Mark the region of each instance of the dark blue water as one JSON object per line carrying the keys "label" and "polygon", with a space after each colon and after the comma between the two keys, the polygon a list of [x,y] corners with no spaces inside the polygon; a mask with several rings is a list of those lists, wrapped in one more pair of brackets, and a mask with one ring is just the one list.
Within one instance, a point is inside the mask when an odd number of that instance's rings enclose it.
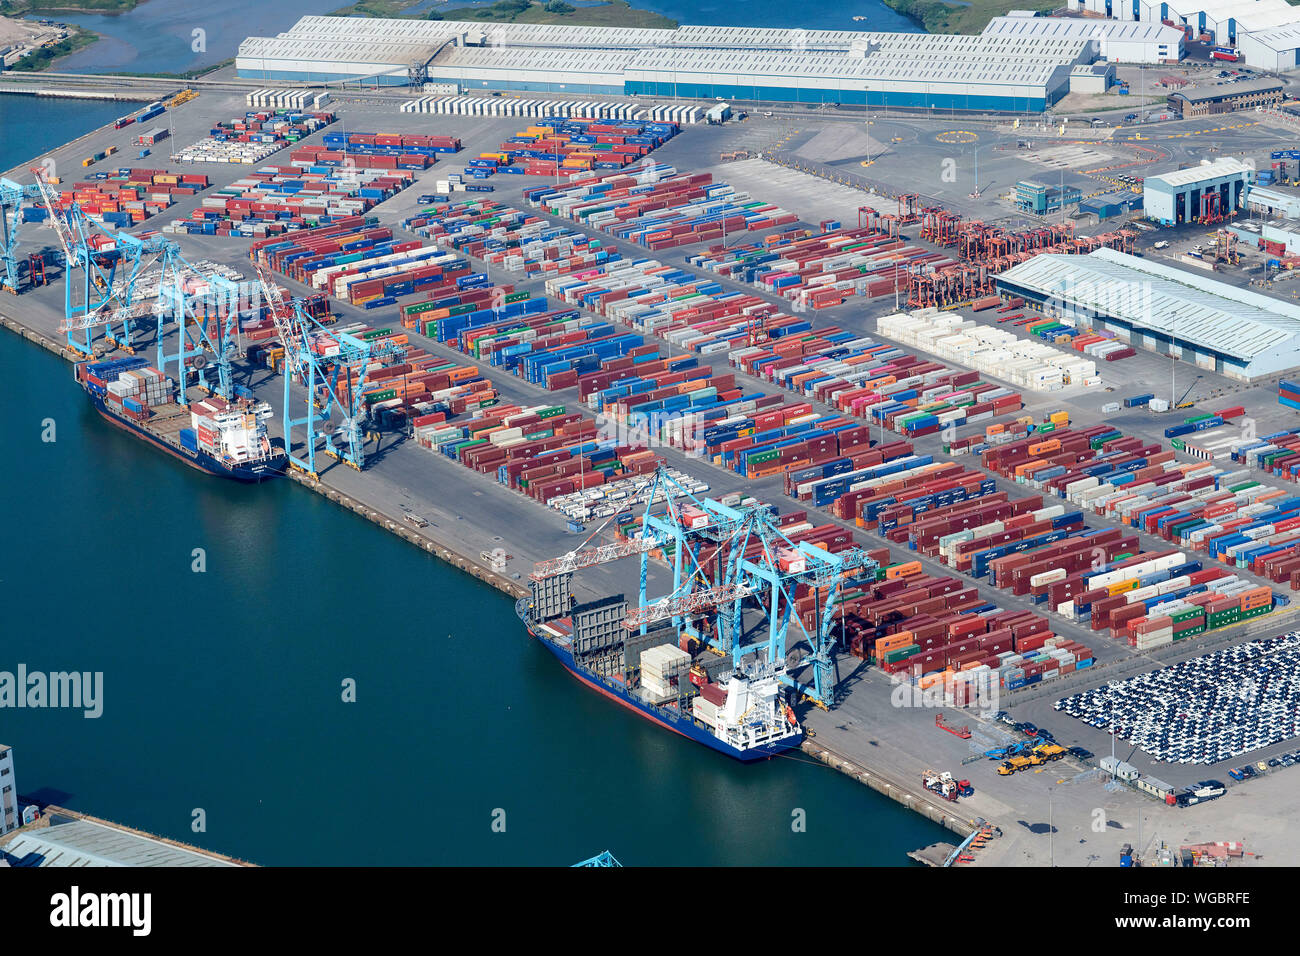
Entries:
{"label": "dark blue water", "polygon": [[[0,742],[14,746],[19,792],[265,864],[566,864],[609,848],[628,865],[892,865],[905,863],[905,851],[945,838],[947,832],[802,755],[745,767],[661,730],[580,686],[520,628],[508,598],[288,481],[252,489],[203,476],[108,425],[90,410],[64,361],[0,328],[0,411],[8,454],[0,482],[0,670],[104,672],[103,716],[91,720],[72,710],[0,709]],[[114,115],[101,104],[41,102],[50,109],[22,141],[0,140],[0,166],[13,165]],[[31,101],[0,96],[0,118],[30,110]],[[341,701],[341,681],[356,680],[357,702]],[[790,829],[795,809],[806,812],[807,832]],[[191,570],[196,547],[206,552],[206,572]],[[206,832],[190,829],[195,809],[206,813]],[[56,441],[40,441],[46,418],[55,423]],[[496,811],[505,811],[505,833],[491,829]]]}
{"label": "dark blue water", "polygon": [[130,107],[120,103],[12,95],[0,95],[0,172],[38,157],[40,153],[114,120]]}
{"label": "dark blue water", "polygon": [[[272,36],[287,29],[302,16],[327,13],[343,4],[316,0],[279,0],[275,4],[254,0],[230,0],[219,5],[199,0],[147,0],[128,13],[112,16],[79,13],[57,14],[60,21],[74,23],[99,33],[103,39],[59,61],[56,69],[69,72],[182,72],[218,62],[234,55],[240,42],[248,35]],[[779,0],[749,0],[743,3],[703,0],[697,4],[680,0],[637,0],[633,6],[657,12],[683,23],[740,26],[802,27],[808,29],[847,29],[916,32],[920,27],[876,0],[847,0],[833,3],[793,4]],[[425,3],[411,9],[419,11],[491,4],[451,2]],[[854,22],[853,16],[865,16],[867,20]]]}

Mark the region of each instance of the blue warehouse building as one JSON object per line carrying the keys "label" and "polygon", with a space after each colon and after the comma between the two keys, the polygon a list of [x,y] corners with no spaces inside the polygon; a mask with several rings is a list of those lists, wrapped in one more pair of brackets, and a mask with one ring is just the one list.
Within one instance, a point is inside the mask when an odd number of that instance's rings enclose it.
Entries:
{"label": "blue warehouse building", "polygon": [[421,87],[426,82],[459,92],[504,91],[712,100],[766,101],[1026,114],[1043,112],[1068,92],[1071,70],[1095,57],[1095,47],[1086,38],[988,35],[973,36],[692,26],[667,29],[592,27],[309,16],[276,37],[250,37],[241,44],[235,61],[238,76],[267,82]]}

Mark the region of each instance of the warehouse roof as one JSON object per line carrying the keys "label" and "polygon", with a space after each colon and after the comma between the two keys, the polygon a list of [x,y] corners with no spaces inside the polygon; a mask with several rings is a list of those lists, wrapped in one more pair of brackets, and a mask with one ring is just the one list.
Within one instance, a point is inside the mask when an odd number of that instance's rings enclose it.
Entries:
{"label": "warehouse roof", "polygon": [[866,43],[867,38],[881,36],[862,31],[848,30],[814,30],[758,27],[740,27],[701,25],[680,26],[671,37],[672,46],[744,49],[771,49],[848,50],[856,44]]}
{"label": "warehouse roof", "polygon": [[1079,209],[1090,211],[1099,210],[1109,206],[1130,206],[1135,203],[1140,205],[1142,201],[1141,195],[1129,190],[1118,190],[1082,200],[1079,204]]}
{"label": "warehouse roof", "polygon": [[1256,31],[1300,20],[1300,12],[1284,0],[1168,0],[1169,17],[1181,16],[1192,20],[1198,13],[1205,12],[1207,19],[1224,25],[1230,19],[1235,21],[1239,31]]}
{"label": "warehouse roof", "polygon": [[457,36],[468,36],[471,42],[492,42],[496,40],[509,45],[562,46],[593,48],[621,47],[630,48],[667,41],[674,33],[673,29],[576,26],[479,21],[421,20],[325,16],[306,16],[299,19],[284,36],[339,38],[401,37],[431,40]]}
{"label": "warehouse roof", "polygon": [[435,59],[435,66],[440,70],[457,67],[511,71],[549,71],[567,73],[601,73],[610,75],[612,82],[621,83],[621,74],[638,52],[630,50],[587,50],[534,48],[448,47]]}
{"label": "warehouse roof", "polygon": [[[675,29],[603,28],[524,24],[306,16],[277,37],[249,37],[237,51],[240,58],[282,59],[312,63],[330,62],[406,64],[447,45],[460,39],[472,46],[455,48],[492,51],[474,62],[481,67],[492,67],[487,58],[520,49],[640,51],[637,67],[646,70],[663,68],[704,72],[702,65],[714,66],[713,72],[741,72],[782,76],[797,75],[810,66],[814,76],[918,81],[1011,84],[1042,84],[1058,66],[1080,62],[1089,48],[1084,38],[1037,36],[974,36],[702,26],[686,26]],[[502,58],[501,68],[509,68],[514,59]],[[808,57],[835,57],[835,61],[802,59]]]}
{"label": "warehouse roof", "polygon": [[1228,82],[1202,87],[1195,87],[1189,90],[1181,90],[1171,95],[1182,99],[1190,103],[1210,102],[1251,93],[1279,91],[1285,85],[1279,80],[1263,78],[1237,82]]}
{"label": "warehouse roof", "polygon": [[1258,42],[1274,51],[1284,51],[1300,48],[1300,23],[1292,23],[1269,29],[1251,31],[1249,35],[1251,40]]}
{"label": "warehouse roof", "polygon": [[1103,248],[1085,256],[1042,254],[1001,274],[997,279],[1126,321],[1134,326],[1174,335],[1180,340],[1247,361],[1290,342],[1293,350],[1300,347],[1300,306],[1143,258]]}
{"label": "warehouse roof", "polygon": [[169,867],[236,866],[232,861],[196,850],[183,848],[143,834],[88,820],[72,820],[20,833],[4,847],[4,851],[22,865],[45,867],[117,867],[150,866]]}
{"label": "warehouse roof", "polygon": [[1183,36],[1183,30],[1160,23],[1146,22],[1130,22],[1089,18],[1028,17],[1009,15],[992,18],[981,33],[985,36],[1040,36],[1062,38],[1074,38],[1079,37],[1101,41],[1106,40],[1135,42],[1164,43],[1176,48]]}
{"label": "warehouse roof", "polygon": [[449,42],[446,37],[437,42],[406,38],[333,39],[329,40],[304,37],[251,37],[239,44],[238,56],[242,58],[260,58],[270,60],[287,59],[294,60],[405,65],[417,59],[422,61],[431,56],[441,43]]}
{"label": "warehouse roof", "polygon": [[1250,173],[1251,167],[1232,157],[1220,157],[1212,161],[1201,163],[1184,169],[1146,176],[1144,180],[1144,189],[1148,189],[1153,185],[1176,188],[1197,183],[1208,179]]}
{"label": "warehouse roof", "polygon": [[1067,45],[1073,56],[1036,56],[1031,53],[977,48],[961,53],[939,46],[929,49],[878,49],[861,56],[813,52],[730,51],[697,49],[664,49],[640,51],[627,67],[628,75],[647,73],[714,74],[721,76],[793,76],[832,80],[898,82],[1021,85],[1040,85],[1050,79],[1054,72],[1083,52],[1085,40]]}

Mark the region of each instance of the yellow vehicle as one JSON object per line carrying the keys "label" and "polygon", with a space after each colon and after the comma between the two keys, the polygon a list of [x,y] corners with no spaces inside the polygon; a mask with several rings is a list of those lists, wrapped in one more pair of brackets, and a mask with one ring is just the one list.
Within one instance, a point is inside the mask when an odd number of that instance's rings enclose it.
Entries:
{"label": "yellow vehicle", "polygon": [[197,97],[198,94],[191,88],[187,88],[169,99],[165,104],[167,108],[178,106],[191,100]]}
{"label": "yellow vehicle", "polygon": [[1032,753],[1030,755],[1013,757],[1003,762],[998,768],[997,774],[1007,776],[1043,763],[1045,759]]}
{"label": "yellow vehicle", "polygon": [[1067,755],[1068,751],[1062,746],[1055,744],[1043,744],[1034,748],[1033,753],[1036,754],[1049,761],[1053,761],[1058,760]]}

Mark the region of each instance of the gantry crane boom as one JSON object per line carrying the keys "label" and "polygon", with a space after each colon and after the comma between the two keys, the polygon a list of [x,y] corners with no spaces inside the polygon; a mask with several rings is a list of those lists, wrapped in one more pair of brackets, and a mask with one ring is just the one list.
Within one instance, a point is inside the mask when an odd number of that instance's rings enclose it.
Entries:
{"label": "gantry crane boom", "polygon": [[33,167],[32,171],[38,188],[48,212],[48,219],[58,238],[65,257],[65,269],[70,270],[77,267],[79,261],[72,251],[76,241],[67,222],[60,213],[52,191],[46,179],[46,170],[42,167]]}
{"label": "gantry crane boom", "polygon": [[755,593],[754,588],[742,581],[705,590],[695,591],[685,595],[670,595],[653,603],[630,609],[623,626],[630,630],[671,618],[697,614],[724,604],[743,599]]}
{"label": "gantry crane boom", "polygon": [[542,580],[647,552],[662,546],[663,542],[651,535],[643,535],[570,553],[553,559],[537,562],[531,576],[535,580]]}

